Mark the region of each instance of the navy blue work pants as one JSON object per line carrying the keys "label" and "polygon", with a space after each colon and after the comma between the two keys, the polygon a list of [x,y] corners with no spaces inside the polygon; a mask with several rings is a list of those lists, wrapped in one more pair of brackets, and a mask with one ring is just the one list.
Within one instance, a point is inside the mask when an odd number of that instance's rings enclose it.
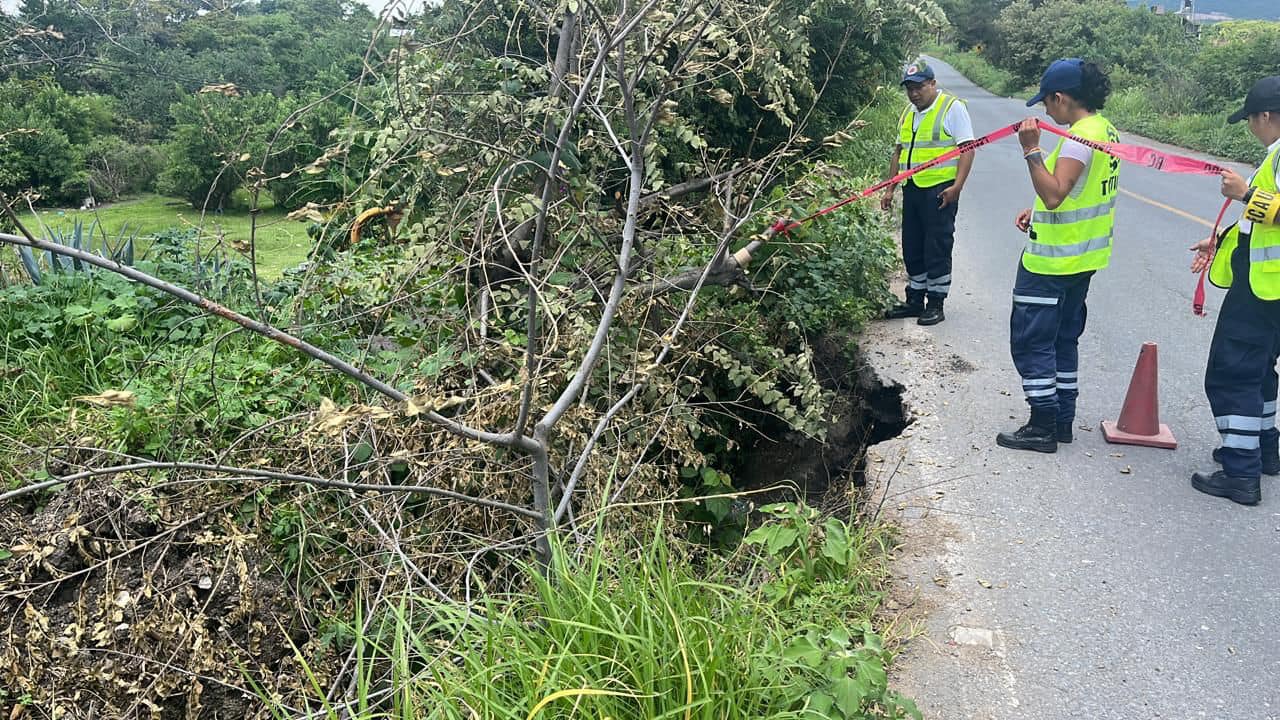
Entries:
{"label": "navy blue work pants", "polygon": [[1262,301],[1253,294],[1248,281],[1248,244],[1243,237],[1232,258],[1233,282],[1222,303],[1210,349],[1205,378],[1205,389],[1222,441],[1220,456],[1224,471],[1229,477],[1260,478],[1262,452],[1275,456],[1280,437],[1275,424],[1278,379],[1275,364],[1280,353],[1280,301]]}
{"label": "navy blue work pants", "polygon": [[943,190],[952,186],[955,182],[946,182],[929,188],[919,188],[909,181],[903,187],[902,249],[905,268],[908,275],[907,300],[911,303],[920,303],[927,297],[934,302],[941,302],[948,295],[951,283],[955,222],[959,203],[951,203],[945,208],[939,208],[939,197]]}
{"label": "navy blue work pants", "polygon": [[1033,410],[1051,411],[1059,423],[1071,423],[1074,419],[1079,386],[1078,341],[1085,328],[1087,315],[1086,298],[1094,271],[1062,276],[1036,274],[1027,270],[1020,261],[1015,282],[1010,325],[1010,342],[1013,361],[1021,377],[1027,402]]}

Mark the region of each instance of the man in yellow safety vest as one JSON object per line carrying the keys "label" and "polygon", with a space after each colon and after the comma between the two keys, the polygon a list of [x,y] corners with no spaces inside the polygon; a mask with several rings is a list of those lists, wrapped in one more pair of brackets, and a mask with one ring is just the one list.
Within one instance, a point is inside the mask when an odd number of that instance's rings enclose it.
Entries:
{"label": "man in yellow safety vest", "polygon": [[[1228,119],[1231,124],[1247,119],[1250,131],[1269,149],[1265,160],[1249,181],[1229,169],[1222,172],[1221,194],[1245,204],[1242,218],[1224,233],[1208,274],[1216,286],[1226,288],[1209,354],[1204,386],[1223,444],[1213,453],[1214,459],[1222,464],[1222,471],[1192,474],[1191,483],[1196,490],[1251,506],[1261,501],[1260,474],[1280,475],[1280,433],[1276,430],[1277,386],[1276,360],[1280,352],[1280,76],[1271,76],[1254,83],[1242,108]],[[1198,272],[1208,264],[1212,239],[1206,239],[1192,248],[1199,251],[1191,267]]]}
{"label": "man in yellow safety vest", "polygon": [[[886,312],[888,319],[916,317],[919,325],[934,325],[945,319],[943,304],[950,290],[955,223],[959,198],[972,166],[973,154],[969,153],[919,172],[905,181],[903,192],[902,243],[903,260],[908,277],[905,301]],[[917,59],[905,69],[902,82],[911,105],[903,112],[899,125],[899,134],[891,160],[890,177],[928,162],[974,139],[972,124],[964,101],[938,90],[933,69],[922,59]],[[892,208],[896,185],[890,185],[884,192],[881,205],[885,212]]]}

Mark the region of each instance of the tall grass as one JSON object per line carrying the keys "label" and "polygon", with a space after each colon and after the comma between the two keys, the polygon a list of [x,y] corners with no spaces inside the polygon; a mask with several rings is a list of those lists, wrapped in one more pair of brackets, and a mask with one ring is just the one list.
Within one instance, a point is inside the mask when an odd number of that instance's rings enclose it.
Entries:
{"label": "tall grass", "polygon": [[1007,97],[1021,96],[1028,89],[1010,72],[994,66],[983,57],[971,51],[963,51],[936,47],[929,50],[933,54],[942,58],[972,82],[994,94]]}
{"label": "tall grass", "polygon": [[[809,604],[779,600],[778,576],[760,583],[762,565],[749,565],[741,578],[727,570],[736,563],[712,556],[700,566],[673,546],[660,529],[648,546],[627,550],[599,546],[580,557],[557,552],[550,580],[535,568],[525,571],[528,593],[491,597],[472,609],[423,598],[401,598],[366,632],[353,622],[358,670],[350,686],[358,691],[348,707],[325,706],[319,717],[416,718],[447,720],[519,720],[569,718],[723,720],[727,718],[896,718],[917,716],[912,705],[888,691],[885,668],[890,656],[863,617],[817,620]],[[848,609],[854,605],[832,595],[830,604]]]}
{"label": "tall grass", "polygon": [[1225,114],[1218,114],[1161,112],[1153,106],[1152,90],[1134,87],[1117,91],[1108,102],[1104,112],[1120,129],[1162,141],[1238,161],[1257,164],[1265,157],[1265,148],[1253,137],[1244,124],[1230,125],[1226,123]]}

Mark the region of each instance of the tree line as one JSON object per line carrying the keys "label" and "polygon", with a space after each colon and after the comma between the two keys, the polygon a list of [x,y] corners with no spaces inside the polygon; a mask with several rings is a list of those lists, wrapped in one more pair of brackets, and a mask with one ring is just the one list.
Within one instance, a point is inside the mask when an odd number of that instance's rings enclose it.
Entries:
{"label": "tree line", "polygon": [[195,0],[23,0],[14,13],[0,13],[5,40],[0,40],[0,190],[11,193],[34,189],[46,203],[72,203],[91,195],[100,201],[149,190],[183,198],[200,207],[222,208],[233,202],[235,191],[252,179],[262,179],[275,204],[293,207],[341,193],[341,183],[325,174],[295,172],[322,154],[334,129],[344,125],[358,104],[350,91],[351,82],[380,60],[385,48],[370,42],[378,19],[363,4],[349,0],[268,0],[212,3]]}
{"label": "tree line", "polygon": [[951,24],[950,38],[962,52],[956,64],[988,88],[1011,95],[1037,83],[1042,70],[1060,57],[1086,57],[1106,67],[1116,92],[1107,105],[1107,114],[1125,130],[1243,160],[1252,160],[1258,151],[1254,141],[1242,127],[1226,127],[1225,116],[1240,103],[1253,81],[1280,66],[1280,21],[1244,20],[1203,25],[1198,37],[1188,32],[1179,16],[1155,13],[1150,6],[1132,6],[1111,0],[941,0]]}

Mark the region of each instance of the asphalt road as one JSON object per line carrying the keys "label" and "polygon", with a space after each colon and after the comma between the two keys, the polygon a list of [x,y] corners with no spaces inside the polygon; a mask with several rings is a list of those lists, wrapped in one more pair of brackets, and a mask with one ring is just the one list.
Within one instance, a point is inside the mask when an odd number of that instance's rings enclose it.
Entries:
{"label": "asphalt road", "polygon": [[[1208,319],[1190,313],[1194,277],[1188,270],[1190,244],[1205,234],[1222,201],[1214,178],[1164,174],[1127,165],[1122,171],[1115,248],[1110,267],[1096,275],[1088,300],[1089,322],[1081,344],[1080,397],[1075,443],[1050,456],[995,447],[994,435],[1024,423],[1028,411],[1007,348],[1012,282],[1024,238],[1011,224],[1017,211],[1030,205],[1032,190],[1017,142],[1012,138],[981,150],[961,201],[948,320],[933,329],[898,320],[873,325],[867,343],[873,365],[884,377],[902,382],[918,419],[904,437],[873,448],[873,469],[889,487],[885,508],[903,521],[905,543],[896,563],[899,590],[892,605],[920,622],[920,633],[900,659],[896,686],[919,701],[926,718],[1056,719],[1061,718],[1280,718],[1280,478],[1264,478],[1262,505],[1249,508],[1199,494],[1188,485],[1192,469],[1209,469],[1217,435],[1201,382],[1221,291],[1210,290]],[[1181,443],[1175,451],[1105,444],[1097,423],[1117,418],[1142,341],[1159,344],[1161,416]],[[1031,113],[1020,102],[987,94],[938,61],[939,85],[966,99],[979,135]],[[1126,134],[1124,141],[1155,144]]]}

